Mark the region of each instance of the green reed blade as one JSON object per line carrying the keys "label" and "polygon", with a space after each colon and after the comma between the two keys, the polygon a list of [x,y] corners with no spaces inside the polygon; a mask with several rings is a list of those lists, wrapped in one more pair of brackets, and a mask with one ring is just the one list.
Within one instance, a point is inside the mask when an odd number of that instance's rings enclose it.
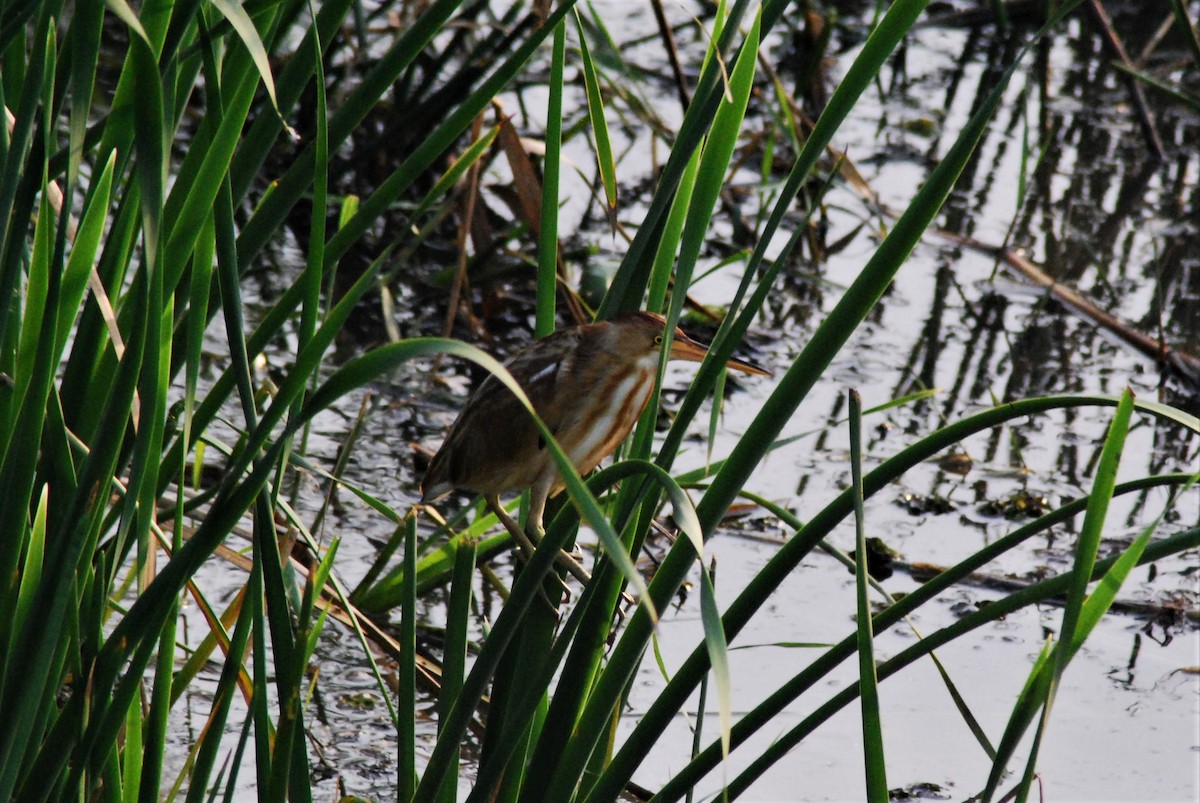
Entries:
{"label": "green reed blade", "polygon": [[856,633],[864,756],[866,799],[872,803],[886,803],[889,799],[886,777],[880,708],[873,643],[874,637],[869,596],[869,577],[867,565],[867,543],[863,497],[862,444],[861,437],[862,403],[858,392],[851,388],[849,395],[850,458],[852,478],[851,492],[855,523],[856,543],[855,551]]}
{"label": "green reed blade", "polygon": [[574,13],[582,63],[589,118],[595,146],[597,162],[608,206],[607,211],[609,215],[614,215],[617,205],[616,169],[597,73],[587,45],[586,38],[579,12],[576,8]]}

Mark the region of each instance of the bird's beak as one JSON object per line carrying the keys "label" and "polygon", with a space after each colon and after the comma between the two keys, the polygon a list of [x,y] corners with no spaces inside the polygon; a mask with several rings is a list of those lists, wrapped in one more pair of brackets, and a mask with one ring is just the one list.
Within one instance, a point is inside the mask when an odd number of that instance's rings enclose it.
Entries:
{"label": "bird's beak", "polygon": [[[670,358],[675,359],[699,362],[704,360],[708,352],[708,347],[677,331],[672,341]],[[728,361],[725,366],[730,369],[753,375],[766,376],[773,376],[771,372],[752,363],[735,358]]]}

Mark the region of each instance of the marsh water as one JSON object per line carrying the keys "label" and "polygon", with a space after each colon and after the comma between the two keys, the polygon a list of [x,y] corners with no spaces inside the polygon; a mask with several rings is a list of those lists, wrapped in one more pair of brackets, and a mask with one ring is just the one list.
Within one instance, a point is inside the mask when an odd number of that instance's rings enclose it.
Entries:
{"label": "marsh water", "polygon": [[[999,401],[1056,393],[1135,394],[1196,412],[1200,378],[1179,375],[963,238],[1014,249],[1119,321],[1187,353],[1200,352],[1200,114],[1178,102],[1151,104],[1166,158],[1154,158],[1124,78],[1085,19],[1077,15],[1026,56],[974,160],[934,227],[907,261],[890,289],[782,431],[789,441],[762,464],[746,487],[805,518],[846,487],[850,473],[845,394],[855,387],[868,407],[928,389],[934,394],[869,416],[865,459],[873,466],[926,432]],[[916,28],[835,138],[862,181],[835,183],[817,215],[802,256],[792,259],[746,345],[756,360],[782,374],[893,222],[886,210],[903,208],[1033,29],[1017,20],[1010,31],[965,15],[979,3],[938,3],[942,18]],[[1137,570],[1119,597],[1128,606],[1108,616],[1064,677],[1039,763],[1041,786],[1051,800],[1200,800],[1199,556],[1194,552]],[[883,585],[896,595],[920,584],[906,564],[949,565],[1011,530],[1035,509],[1087,494],[1108,420],[1106,410],[1091,407],[1034,418],[963,442],[956,461],[931,461],[867,502],[868,532],[900,555],[901,568]],[[382,801],[395,795],[395,735],[355,638],[331,622],[318,649],[318,681],[309,720],[317,799],[331,799],[338,790]],[[810,644],[838,641],[854,630],[854,577],[829,555],[814,551],[734,644],[731,660],[735,717],[812,659]],[[960,801],[982,788],[991,762],[967,728],[933,665],[915,665],[881,684],[889,787]],[[418,498],[413,444],[435,449],[471,385],[467,370],[447,360],[434,383],[426,365],[372,388],[363,433],[353,451],[346,476],[399,511]],[[623,195],[617,216],[632,228],[644,210],[665,131],[674,130],[682,116],[648,4],[595,3],[622,50],[626,97],[610,101]],[[990,738],[997,740],[1047,631],[1056,631],[1062,611],[1053,605],[1023,610],[946,647],[938,655]],[[861,725],[853,705],[788,754],[746,796],[753,800],[862,800]],[[781,140],[769,171],[751,146],[719,208],[693,297],[717,309],[732,295],[745,261],[737,256],[786,172],[787,149]],[[595,161],[582,136],[568,142],[561,226],[573,276],[602,277],[619,263],[625,241],[607,227],[590,187]],[[815,78],[805,72],[800,22],[769,39],[764,58],[796,95],[829,92],[848,65],[870,24],[873,5],[839,5],[841,14]],[[777,518],[749,507],[722,527],[708,547],[719,564],[717,595],[726,604],[791,533]],[[1197,69],[1171,37],[1155,38],[1168,12],[1107,3],[1128,50],[1198,91]],[[1130,432],[1121,477],[1196,469],[1200,443],[1183,430],[1145,418]],[[393,525],[343,493],[323,535],[342,538],[336,571],[351,586],[363,575]],[[709,442],[702,422],[675,467],[684,471],[725,455],[772,389],[772,379],[742,379],[727,397],[717,436]],[[876,651],[882,659],[1003,593],[983,578],[947,593],[908,624],[881,634]],[[1068,524],[986,568],[989,577],[1024,583],[1070,568],[1075,529]],[[472,286],[472,304],[503,303],[501,351],[524,337],[532,319],[528,280],[509,278],[499,289],[483,281]],[[1150,492],[1118,498],[1110,511],[1102,555],[1123,547],[1164,509],[1166,493]],[[437,334],[445,308],[444,291],[433,285],[397,286],[396,323],[404,335]],[[657,642],[670,673],[702,638],[696,594],[664,615]],[[695,719],[682,716],[634,778],[652,790],[688,760]],[[330,466],[364,399],[361,394],[319,420],[309,450]],[[514,88],[503,100],[522,135],[537,138],[544,129],[545,87],[534,82]],[[632,690],[624,722],[632,724],[664,679],[648,658]],[[666,4],[684,53],[700,35],[691,15],[707,19],[699,5]],[[1175,502],[1161,531],[1179,531],[1200,521],[1200,496],[1194,491]],[[814,706],[803,697],[745,749],[752,754],[803,718]],[[197,684],[178,733],[181,761],[208,704]],[[747,144],[777,123],[767,102],[753,104],[744,129]],[[710,799],[744,762],[735,751],[727,773],[715,772],[698,791]],[[301,509],[317,510],[326,488],[317,476],[302,485]],[[369,347],[379,309],[364,309],[363,342],[342,344],[346,354]],[[504,205],[487,187],[508,180],[498,162],[482,197],[500,215]],[[241,581],[214,565],[204,583],[236,590]],[[429,626],[443,621],[436,592],[423,601]],[[828,693],[857,679],[850,663],[829,680]],[[420,734],[435,734],[430,699],[418,713]],[[672,366],[667,388],[684,388],[693,369]],[[829,540],[849,552],[855,536],[848,524]],[[568,86],[567,109],[584,109],[581,84]],[[258,277],[262,295],[277,293],[278,272]]]}

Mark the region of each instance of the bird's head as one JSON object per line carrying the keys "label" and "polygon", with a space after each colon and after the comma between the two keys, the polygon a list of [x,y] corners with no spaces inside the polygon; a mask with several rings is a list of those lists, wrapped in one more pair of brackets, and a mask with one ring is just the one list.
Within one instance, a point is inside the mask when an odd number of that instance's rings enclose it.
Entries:
{"label": "bird's head", "polygon": [[[659,354],[666,329],[666,321],[663,316],[650,312],[640,311],[615,317],[610,322],[610,336],[615,338],[614,350],[637,358]],[[708,352],[708,347],[693,339],[677,327],[672,340],[669,359],[674,359],[697,362],[703,361]],[[725,363],[728,368],[752,375],[771,376],[770,372],[752,363],[734,358]]]}

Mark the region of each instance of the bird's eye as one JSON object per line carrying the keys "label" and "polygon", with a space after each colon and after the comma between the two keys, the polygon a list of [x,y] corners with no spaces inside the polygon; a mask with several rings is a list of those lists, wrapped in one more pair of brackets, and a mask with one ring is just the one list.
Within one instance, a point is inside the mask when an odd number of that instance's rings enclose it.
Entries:
{"label": "bird's eye", "polygon": [[664,339],[663,336],[659,335],[654,338],[654,341],[655,345],[660,345],[662,344]]}

